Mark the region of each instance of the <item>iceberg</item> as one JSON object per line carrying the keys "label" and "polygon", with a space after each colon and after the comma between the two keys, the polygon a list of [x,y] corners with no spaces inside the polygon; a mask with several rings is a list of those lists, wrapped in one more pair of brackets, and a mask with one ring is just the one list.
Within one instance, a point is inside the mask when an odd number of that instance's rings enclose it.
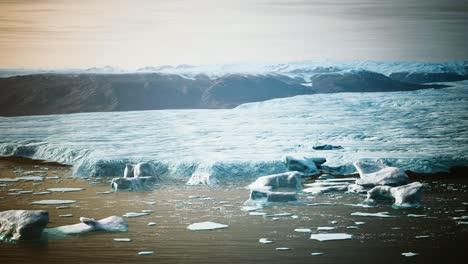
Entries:
{"label": "iceberg", "polygon": [[394,200],[393,208],[416,208],[421,207],[421,200],[423,184],[418,182],[414,182],[409,184],[397,187],[383,186],[377,186],[372,189],[368,191],[366,201],[369,201],[387,199]]}
{"label": "iceberg", "polygon": [[355,182],[360,185],[368,185],[372,186],[379,185],[387,185],[396,186],[405,184],[410,180],[404,171],[396,167],[390,167],[380,162],[362,161],[353,163],[360,176],[360,178]]}

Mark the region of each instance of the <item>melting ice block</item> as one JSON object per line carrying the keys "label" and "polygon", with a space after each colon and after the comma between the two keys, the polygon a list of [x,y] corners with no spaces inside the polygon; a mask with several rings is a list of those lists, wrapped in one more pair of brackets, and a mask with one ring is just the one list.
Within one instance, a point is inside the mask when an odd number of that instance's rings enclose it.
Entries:
{"label": "melting ice block", "polygon": [[208,230],[223,229],[229,227],[228,225],[221,224],[213,222],[202,222],[198,223],[194,223],[188,226],[187,229],[195,231],[203,231]]}
{"label": "melting ice block", "polygon": [[327,161],[323,158],[310,158],[302,156],[292,155],[283,155],[282,160],[290,171],[298,171],[308,175],[312,175],[320,173],[316,165],[320,165]]}
{"label": "melting ice block", "polygon": [[421,200],[423,184],[417,182],[413,182],[413,183],[397,187],[383,186],[377,186],[367,192],[367,201],[379,200],[388,199],[393,199],[394,201],[393,207],[398,208],[416,208],[421,206]]}
{"label": "melting ice block", "polygon": [[344,240],[352,239],[353,236],[349,234],[343,233],[329,233],[325,234],[312,234],[310,237],[310,239],[312,239],[320,241],[342,240]]}
{"label": "melting ice block", "polygon": [[71,225],[62,226],[54,228],[50,228],[45,230],[46,233],[51,236],[55,236],[59,237],[71,235],[76,235],[88,233],[96,231],[117,232],[124,232],[128,231],[128,225],[121,217],[113,216],[108,217],[98,221],[92,218],[80,217],[80,223]]}
{"label": "melting ice block", "polygon": [[368,185],[372,186],[381,185],[386,185],[395,186],[402,185],[407,183],[409,179],[405,172],[398,168],[394,167],[390,167],[380,162],[362,161],[353,163],[361,178],[355,182],[360,185]]}
{"label": "melting ice block", "polygon": [[303,174],[295,171],[293,172],[289,172],[271,175],[264,176],[257,178],[257,180],[248,187],[252,190],[272,190],[280,188],[289,188],[297,190],[302,190],[301,179]]}
{"label": "melting ice block", "polygon": [[186,184],[189,185],[203,185],[214,186],[219,185],[219,183],[218,179],[211,174],[210,173],[202,172],[194,172],[191,177],[187,182]]}
{"label": "melting ice block", "polygon": [[46,190],[49,190],[47,191],[54,192],[73,192],[85,190],[82,188],[50,188]]}

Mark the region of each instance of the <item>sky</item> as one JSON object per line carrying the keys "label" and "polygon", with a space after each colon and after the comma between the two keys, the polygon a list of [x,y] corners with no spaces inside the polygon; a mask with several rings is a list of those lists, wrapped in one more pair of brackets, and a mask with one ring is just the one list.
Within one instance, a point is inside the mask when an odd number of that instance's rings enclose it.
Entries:
{"label": "sky", "polygon": [[328,59],[337,60],[445,61],[458,60],[468,60],[468,0],[302,0],[99,0],[62,1],[56,0],[0,0],[0,68],[77,68],[100,67],[108,65],[131,69],[146,66],[192,64],[217,64],[248,61],[276,62]]}

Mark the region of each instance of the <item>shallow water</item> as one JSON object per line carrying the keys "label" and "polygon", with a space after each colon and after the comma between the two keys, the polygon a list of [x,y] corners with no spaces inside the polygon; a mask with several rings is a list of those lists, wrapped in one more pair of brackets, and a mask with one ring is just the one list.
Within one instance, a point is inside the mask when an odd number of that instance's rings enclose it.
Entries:
{"label": "shallow water", "polygon": [[[391,202],[379,204],[376,208],[363,208],[344,205],[361,203],[365,198],[355,194],[335,193],[300,197],[306,203],[334,203],[338,205],[327,205],[309,206],[305,205],[271,206],[259,211],[269,213],[291,213],[299,218],[279,217],[275,221],[273,217],[251,216],[241,209],[248,196],[248,190],[243,188],[248,182],[230,182],[217,188],[202,187],[188,187],[177,181],[162,184],[153,191],[136,193],[120,192],[109,194],[96,194],[110,189],[107,180],[66,178],[71,174],[70,169],[48,166],[47,176],[60,175],[60,180],[43,180],[40,185],[32,185],[38,182],[7,182],[8,186],[0,187],[0,211],[12,209],[44,209],[50,212],[50,227],[78,223],[80,215],[99,219],[114,215],[121,216],[128,212],[140,212],[144,210],[155,210],[150,215],[136,218],[124,218],[129,224],[129,231],[125,233],[97,233],[61,239],[51,239],[38,243],[0,244],[0,263],[128,263],[150,262],[155,263],[335,263],[399,263],[409,261],[413,263],[449,263],[457,260],[462,261],[468,257],[466,250],[468,226],[458,224],[450,217],[465,215],[468,206],[468,184],[467,180],[449,181],[429,181],[423,199],[425,207],[421,209],[397,210],[391,208]],[[330,233],[348,233],[354,236],[352,240],[320,242],[309,239],[310,234],[295,232],[295,228],[311,228],[313,233],[328,233],[315,231],[320,226],[336,226]],[[85,188],[83,191],[65,193],[8,195],[8,189],[19,189],[40,191],[60,187]],[[209,221],[230,225],[226,229],[211,231],[190,231],[186,229],[190,223]],[[55,205],[29,205],[32,200],[57,199],[78,200],[67,209],[57,209]],[[379,218],[351,216],[350,214],[357,211],[373,213],[388,211],[396,218]],[[0,164],[0,178],[18,176],[10,170],[14,164]],[[420,254],[408,259],[400,254],[412,251]],[[273,244],[264,244],[257,242],[261,237],[273,240]],[[131,238],[132,242],[114,242],[113,238]],[[154,251],[154,255],[138,256],[140,251]],[[26,170],[38,170],[32,165],[20,165]],[[348,229],[347,226],[356,226],[357,221],[366,222],[355,229]],[[188,198],[197,195],[205,195],[213,199]],[[408,214],[428,215],[426,217],[407,217]],[[310,256],[311,252],[323,252],[322,256]],[[290,251],[275,251],[280,247],[288,247]],[[58,217],[62,214],[73,214],[73,217]],[[156,226],[146,226],[150,222],[155,222]],[[415,238],[426,235],[430,238]],[[157,202],[152,205],[146,202]]]}

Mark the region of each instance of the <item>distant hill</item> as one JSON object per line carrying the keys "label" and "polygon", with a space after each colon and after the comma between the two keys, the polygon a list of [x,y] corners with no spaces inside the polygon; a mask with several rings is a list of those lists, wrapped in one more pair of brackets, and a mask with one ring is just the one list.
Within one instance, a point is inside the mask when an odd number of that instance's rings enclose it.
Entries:
{"label": "distant hill", "polygon": [[234,74],[223,75],[215,78],[200,74],[189,78],[174,74],[150,73],[84,73],[80,74],[64,73],[50,73],[0,78],[0,116],[42,115],[87,112],[170,109],[231,108],[243,103],[260,101],[305,94],[347,92],[380,92],[403,91],[438,87],[442,87],[435,85],[425,85],[399,81],[378,73],[366,71],[330,72],[322,71],[311,76],[308,82],[301,78],[277,74],[256,75]]}

